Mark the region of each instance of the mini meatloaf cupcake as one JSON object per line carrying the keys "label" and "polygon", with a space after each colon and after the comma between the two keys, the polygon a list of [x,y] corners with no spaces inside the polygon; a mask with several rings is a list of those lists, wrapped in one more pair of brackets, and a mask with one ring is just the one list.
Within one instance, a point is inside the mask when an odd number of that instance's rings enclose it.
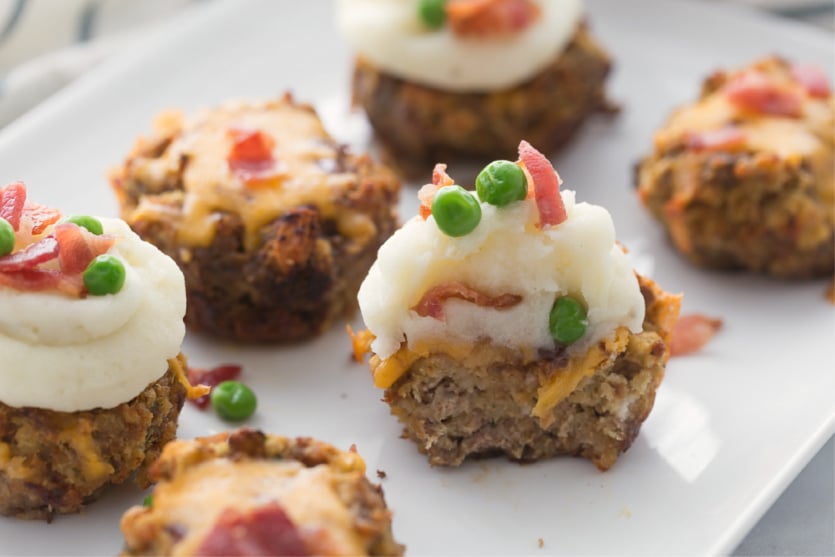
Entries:
{"label": "mini meatloaf cupcake", "polygon": [[549,153],[567,142],[590,113],[607,108],[603,84],[610,68],[610,58],[591,36],[584,20],[582,0],[407,0],[387,2],[372,0],[340,0],[338,7],[338,26],[358,53],[353,76],[353,98],[363,108],[386,153],[411,175],[435,161],[459,158],[492,159],[513,151],[523,136]]}
{"label": "mini meatloaf cupcake", "polygon": [[237,555],[402,555],[404,547],[394,540],[391,529],[391,514],[386,506],[381,487],[370,483],[365,476],[365,464],[357,453],[340,451],[330,445],[308,438],[289,439],[252,430],[242,430],[189,441],[175,441],[167,446],[151,473],[157,484],[145,506],[129,509],[123,517],[121,525],[126,542],[124,555],[232,556]]}
{"label": "mini meatloaf cupcake", "polygon": [[675,111],[666,125],[655,133],[655,151],[640,162],[636,176],[639,198],[665,227],[675,247],[697,266],[724,269],[744,269],[783,278],[832,276],[835,265],[835,105],[826,76],[819,70],[771,56],[735,72],[716,72],[705,81],[699,101]]}
{"label": "mini meatloaf cupcake", "polygon": [[192,329],[239,341],[294,341],[321,333],[336,319],[356,310],[356,292],[379,247],[397,226],[395,208],[401,185],[389,170],[372,162],[367,156],[354,156],[327,134],[312,107],[294,102],[289,96],[270,102],[235,102],[201,113],[187,122],[173,112],[159,117],[153,137],[139,140],[122,168],[111,177],[126,221],[144,238],[175,259],[185,275],[188,300],[186,324]]}
{"label": "mini meatloaf cupcake", "polygon": [[611,216],[602,207],[575,202],[573,191],[559,191],[559,178],[546,158],[522,141],[519,162],[495,161],[478,174],[476,195],[459,187],[443,172],[443,164],[436,167],[433,182],[421,191],[421,214],[406,223],[382,248],[359,292],[360,310],[370,332],[354,336],[357,353],[368,340],[373,353],[370,364],[376,386],[385,389],[384,397],[411,437],[434,465],[459,465],[466,457],[502,454],[523,462],[559,455],[582,455],[605,471],[630,446],[650,411],[668,358],[667,342],[678,313],[680,299],[661,290],[651,279],[635,275],[615,237]]}
{"label": "mini meatloaf cupcake", "polygon": [[134,475],[141,486],[147,485],[146,467],[159,456],[162,446],[175,437],[179,412],[186,396],[187,383],[182,373],[183,360],[179,352],[184,333],[185,291],[183,276],[172,260],[134,234],[122,220],[79,216],[62,219],[59,211],[29,201],[22,182],[0,188],[0,352],[3,363],[0,367],[0,513],[23,518],[50,518],[57,513],[77,512],[109,484],[122,483]]}

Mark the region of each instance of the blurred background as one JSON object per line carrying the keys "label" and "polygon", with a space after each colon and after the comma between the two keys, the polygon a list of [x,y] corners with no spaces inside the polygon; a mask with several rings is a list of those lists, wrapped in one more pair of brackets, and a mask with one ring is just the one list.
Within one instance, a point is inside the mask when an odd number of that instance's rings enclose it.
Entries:
{"label": "blurred background", "polygon": [[[153,33],[175,18],[187,17],[207,8],[212,3],[236,0],[0,0],[0,129],[78,77],[129,46],[153,39]],[[739,555],[817,554],[834,556],[833,479],[835,472],[835,448],[832,438],[736,550]],[[785,19],[831,31],[835,28],[835,0],[697,0],[705,3],[738,5],[740,9],[761,10]],[[299,0],[272,0],[291,3]]]}
{"label": "blurred background", "polygon": [[[153,28],[164,25],[166,20],[205,8],[207,4],[223,0],[0,0],[0,127],[4,126],[60,88],[103,60],[133,42],[141,41],[150,35]],[[700,0],[715,3],[735,3],[832,30],[835,26],[835,0]]]}

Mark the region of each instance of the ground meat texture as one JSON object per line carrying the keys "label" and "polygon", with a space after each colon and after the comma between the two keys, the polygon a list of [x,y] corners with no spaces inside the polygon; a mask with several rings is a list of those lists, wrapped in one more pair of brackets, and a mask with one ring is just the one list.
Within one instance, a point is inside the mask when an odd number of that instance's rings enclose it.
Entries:
{"label": "ground meat texture", "polygon": [[588,457],[601,471],[610,468],[631,445],[653,406],[656,391],[662,379],[668,355],[667,345],[671,328],[678,314],[679,297],[669,295],[648,279],[639,278],[647,307],[643,333],[629,333],[621,351],[613,352],[600,343],[601,363],[542,418],[532,415],[540,388],[554,376],[565,372],[570,361],[564,350],[558,349],[533,361],[525,361],[520,353],[482,341],[465,357],[457,358],[443,352],[435,352],[416,360],[400,378],[385,392],[384,399],[404,426],[406,436],[413,440],[433,465],[458,466],[467,458],[505,455],[513,460],[530,461],[560,455]]}
{"label": "ground meat texture", "polygon": [[391,161],[408,175],[415,175],[436,162],[470,158],[482,164],[487,160],[501,158],[516,150],[519,140],[524,138],[544,152],[552,153],[569,140],[589,115],[602,109],[612,109],[605,99],[604,82],[611,65],[608,55],[589,33],[585,24],[581,24],[569,44],[553,62],[530,80],[511,88],[485,93],[461,93],[445,91],[409,82],[385,73],[362,57],[357,59],[353,77],[354,102],[364,109],[379,141]]}
{"label": "ground meat texture", "polygon": [[[370,483],[366,478],[364,464],[358,455],[341,451],[327,444],[308,438],[286,438],[246,429],[205,438],[171,443],[151,471],[151,478],[156,482],[152,507],[135,507],[127,511],[122,520],[122,529],[126,542],[124,555],[190,555],[211,542],[207,536],[217,534],[218,518],[226,514],[246,515],[256,509],[272,505],[282,509],[292,523],[308,555],[343,554],[402,555],[405,548],[394,540],[391,530],[391,514],[386,505],[381,487]],[[200,512],[189,503],[192,497],[201,498]],[[233,488],[225,480],[230,477],[236,482]]]}
{"label": "ground meat texture", "polygon": [[[317,135],[276,139],[276,153],[288,153],[275,164],[291,173],[274,186],[228,186],[234,178],[226,173],[213,178],[239,198],[238,206],[216,207],[203,219],[191,219],[189,212],[202,196],[212,196],[212,189],[196,191],[189,186],[189,172],[198,155],[178,156],[184,138],[202,134],[200,125],[176,125],[158,132],[159,137],[139,142],[123,167],[112,175],[112,183],[121,203],[123,216],[137,233],[172,257],[184,272],[187,290],[186,324],[192,329],[243,342],[278,342],[305,339],[323,332],[336,320],[356,310],[356,293],[380,246],[397,228],[396,208],[400,185],[392,172],[365,156],[352,155],[318,128]],[[279,136],[281,117],[309,119],[321,126],[312,108],[295,102],[289,96],[277,101],[218,108],[211,117],[214,126],[232,125],[241,118],[276,113],[263,127]],[[200,244],[184,240],[183,233],[209,219],[213,224],[210,243]],[[293,140],[309,149],[303,157],[294,155],[296,147],[280,150]],[[253,228],[253,214],[270,216]],[[225,150],[216,156],[218,167],[225,168]],[[294,193],[277,201],[275,196],[290,187]],[[291,174],[301,167],[300,175]]]}
{"label": "ground meat texture", "polygon": [[148,468],[159,456],[164,445],[175,438],[179,413],[187,396],[185,387],[170,369],[163,376],[130,401],[113,408],[74,412],[60,412],[29,407],[15,408],[0,403],[0,514],[28,519],[50,519],[56,514],[79,512],[108,485],[122,483],[134,476],[136,483],[143,488],[148,485]]}
{"label": "ground meat texture", "polygon": [[[833,128],[835,105],[831,99],[804,99],[799,117],[771,117],[748,112],[720,111],[723,89],[734,77],[734,73],[716,72],[705,80],[699,100],[675,111],[667,124],[656,132],[654,152],[642,159],[636,167],[635,181],[640,199],[664,226],[673,245],[691,262],[702,267],[731,270],[740,269],[787,279],[800,279],[831,276],[835,270],[835,134]],[[715,121],[717,113],[726,114],[725,121],[714,122],[718,130],[731,130],[741,135],[740,144],[699,148],[688,142],[688,134],[697,114],[704,114],[702,121]],[[778,58],[767,58],[747,68],[767,75],[784,76],[789,73],[790,63]]]}
{"label": "ground meat texture", "polygon": [[[808,161],[782,159],[765,153],[700,153],[670,152],[645,159],[639,166],[637,178],[645,203],[656,218],[664,224],[675,247],[695,265],[719,269],[744,269],[781,278],[796,279],[831,276],[835,267],[835,208],[831,194],[824,193]],[[699,183],[692,196],[680,203],[670,202],[687,179]]]}

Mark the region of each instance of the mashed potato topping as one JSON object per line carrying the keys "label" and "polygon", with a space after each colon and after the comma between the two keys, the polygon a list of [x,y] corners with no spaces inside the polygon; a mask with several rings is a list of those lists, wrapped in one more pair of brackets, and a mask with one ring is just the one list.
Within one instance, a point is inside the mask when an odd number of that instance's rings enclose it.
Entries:
{"label": "mashed potato topping", "polygon": [[126,269],[125,285],[116,295],[70,298],[58,292],[24,292],[0,287],[0,352],[4,362],[0,370],[0,402],[17,407],[28,406],[67,412],[112,407],[130,400],[163,375],[168,365],[166,360],[177,355],[185,333],[183,318],[186,302],[183,276],[173,261],[150,244],[143,241],[121,220],[101,218],[105,233],[118,238],[109,253],[121,259]]}
{"label": "mashed potato topping", "polygon": [[378,66],[382,71],[407,80],[442,89],[456,91],[489,91],[514,86],[537,74],[568,44],[583,14],[582,0],[535,0],[541,11],[541,17],[521,33],[507,37],[463,38],[455,35],[448,26],[435,30],[427,28],[418,18],[418,0],[338,0],[337,25],[359,54]]}
{"label": "mashed potato topping", "polygon": [[[409,221],[381,247],[376,261],[359,291],[359,304],[366,326],[376,337],[370,347],[382,359],[391,357],[405,340],[411,348],[422,342],[473,342],[486,337],[499,345],[523,350],[536,358],[537,350],[553,350],[554,341],[549,332],[549,313],[557,296],[572,295],[587,306],[589,326],[585,336],[569,347],[570,354],[580,352],[624,325],[634,332],[642,331],[645,304],[634,273],[625,254],[615,243],[614,225],[608,212],[601,207],[585,203],[575,203],[574,192],[565,190],[561,192],[568,219],[556,226],[539,229],[535,200],[530,199],[500,208],[481,202],[482,220],[475,230],[463,237],[449,237],[439,230],[432,215],[426,220],[416,217]],[[444,320],[420,316],[412,309],[431,286],[458,281],[489,295],[516,294],[522,297],[521,302],[509,308],[495,309],[452,298],[445,302]]]}

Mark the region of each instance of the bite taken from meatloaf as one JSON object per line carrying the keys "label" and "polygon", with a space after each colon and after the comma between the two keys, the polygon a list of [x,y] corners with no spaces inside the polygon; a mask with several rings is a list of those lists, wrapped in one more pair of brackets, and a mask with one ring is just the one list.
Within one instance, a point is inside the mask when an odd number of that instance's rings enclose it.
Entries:
{"label": "bite taken from meatloaf", "polygon": [[308,438],[288,438],[248,429],[243,429],[210,437],[170,443],[150,473],[157,485],[145,505],[130,508],[122,518],[121,526],[125,539],[125,555],[402,555],[405,548],[394,540],[391,528],[391,512],[387,509],[381,487],[368,482],[365,473],[365,464],[359,454],[339,450],[328,444]]}
{"label": "bite taken from meatloaf", "polygon": [[835,101],[826,77],[820,69],[771,56],[734,71],[717,71],[705,80],[699,100],[676,110],[655,135],[654,150],[637,166],[636,183],[640,199],[663,225],[676,249],[697,266],[720,269],[740,269],[787,279],[801,279],[832,276],[835,269]]}
{"label": "bite taken from meatloaf", "polygon": [[165,113],[156,120],[154,135],[139,139],[122,167],[112,174],[112,184],[120,203],[123,216],[138,233],[175,259],[185,275],[188,299],[186,322],[190,329],[242,342],[276,342],[306,339],[325,331],[334,321],[355,311],[357,290],[381,243],[397,228],[396,205],[401,184],[388,169],[373,162],[367,155],[354,155],[327,134],[313,108],[286,96],[267,102],[230,102],[185,120],[178,113]]}
{"label": "bite taken from meatloaf", "polygon": [[494,161],[478,175],[475,194],[457,186],[438,164],[433,181],[420,191],[421,211],[385,243],[359,292],[360,307],[368,330],[354,336],[355,354],[371,350],[370,366],[376,387],[385,389],[384,400],[432,465],[457,466],[468,458],[503,454],[514,460],[529,461],[560,455],[588,457],[600,470],[607,470],[633,442],[652,407],[668,359],[670,335],[678,316],[681,296],[666,293],[650,279],[634,272],[622,247],[616,243],[612,219],[603,207],[575,202],[572,190],[559,191],[561,180],[543,154],[522,141],[517,162]]}

